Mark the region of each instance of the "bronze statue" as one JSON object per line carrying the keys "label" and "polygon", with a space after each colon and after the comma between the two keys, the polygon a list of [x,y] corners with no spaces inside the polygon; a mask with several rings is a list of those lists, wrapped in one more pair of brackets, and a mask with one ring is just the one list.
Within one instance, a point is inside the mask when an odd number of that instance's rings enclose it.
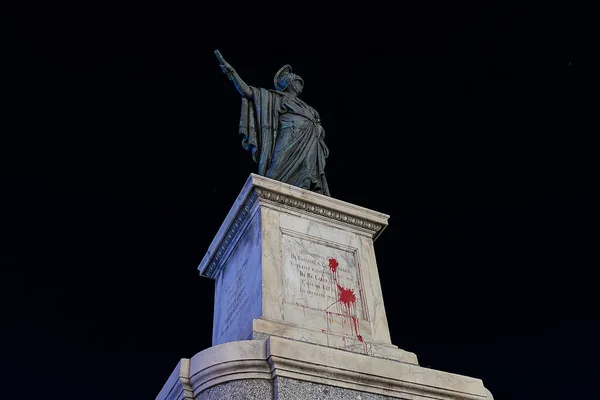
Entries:
{"label": "bronze statue", "polygon": [[289,65],[283,66],[275,75],[274,82],[275,90],[253,87],[246,84],[239,76],[233,67],[225,61],[217,49],[215,54],[219,60],[222,71],[232,80],[237,90],[242,96],[242,106],[239,127],[243,147],[251,152],[253,160],[258,163],[258,173],[269,178],[329,196],[330,194],[324,171],[329,151],[324,141],[324,132],[318,113],[298,97],[303,90],[304,82],[301,77],[293,73]]}

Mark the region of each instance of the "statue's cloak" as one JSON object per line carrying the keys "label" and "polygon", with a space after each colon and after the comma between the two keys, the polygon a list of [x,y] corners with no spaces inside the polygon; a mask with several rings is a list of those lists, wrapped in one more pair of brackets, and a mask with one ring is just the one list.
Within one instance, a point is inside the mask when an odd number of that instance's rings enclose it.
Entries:
{"label": "statue's cloak", "polygon": [[254,161],[258,163],[258,173],[269,178],[324,194],[330,195],[324,171],[326,158],[329,152],[324,142],[324,132],[317,112],[297,97],[278,91],[252,87],[253,99],[242,98],[239,133],[242,137],[242,146],[251,153]]}

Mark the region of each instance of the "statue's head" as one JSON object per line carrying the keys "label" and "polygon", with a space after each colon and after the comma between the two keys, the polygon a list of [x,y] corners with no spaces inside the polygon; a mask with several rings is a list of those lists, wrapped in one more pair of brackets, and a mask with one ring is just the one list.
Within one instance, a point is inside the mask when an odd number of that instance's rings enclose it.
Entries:
{"label": "statue's head", "polygon": [[274,80],[275,88],[280,91],[289,91],[294,93],[298,95],[302,92],[304,85],[303,79],[299,76],[293,73],[290,65],[284,65],[275,75]]}

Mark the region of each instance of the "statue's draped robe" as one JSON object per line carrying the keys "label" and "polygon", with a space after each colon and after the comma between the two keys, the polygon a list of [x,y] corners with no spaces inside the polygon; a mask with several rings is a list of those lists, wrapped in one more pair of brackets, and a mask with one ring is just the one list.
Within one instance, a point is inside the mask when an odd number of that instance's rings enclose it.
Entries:
{"label": "statue's draped robe", "polygon": [[263,176],[330,196],[329,190],[324,172],[325,162],[329,152],[324,142],[324,132],[317,112],[297,97],[278,91],[252,87],[253,99],[242,98],[242,106],[240,120],[240,132],[243,147],[251,152],[253,160],[258,163],[258,173]]}

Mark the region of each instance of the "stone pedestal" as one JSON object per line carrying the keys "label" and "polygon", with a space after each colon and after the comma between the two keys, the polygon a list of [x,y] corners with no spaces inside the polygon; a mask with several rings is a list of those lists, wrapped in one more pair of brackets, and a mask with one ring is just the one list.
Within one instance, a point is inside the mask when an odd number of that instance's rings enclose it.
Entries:
{"label": "stone pedestal", "polygon": [[216,281],[212,347],[180,362],[156,399],[386,399],[390,398],[417,399],[491,399],[481,380],[420,367],[415,354],[400,349],[391,343],[372,241],[387,227],[387,215],[252,174],[236,200],[199,267],[200,274]]}

